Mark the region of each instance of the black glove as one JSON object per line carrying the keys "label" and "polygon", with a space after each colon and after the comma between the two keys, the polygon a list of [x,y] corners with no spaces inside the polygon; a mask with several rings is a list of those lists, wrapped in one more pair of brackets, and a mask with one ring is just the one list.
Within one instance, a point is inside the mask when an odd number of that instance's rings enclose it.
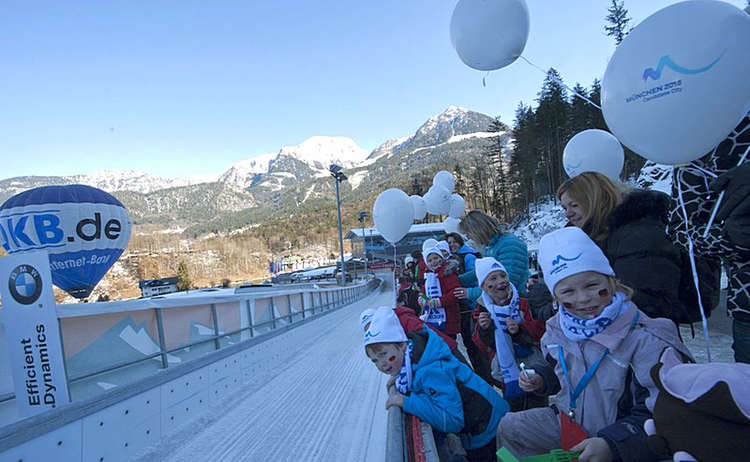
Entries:
{"label": "black glove", "polygon": [[716,215],[717,222],[724,221],[724,232],[727,239],[734,244],[744,247],[750,247],[750,162],[746,162],[741,165],[732,169],[717,177],[709,186],[712,191],[717,193],[724,190],[725,194]]}

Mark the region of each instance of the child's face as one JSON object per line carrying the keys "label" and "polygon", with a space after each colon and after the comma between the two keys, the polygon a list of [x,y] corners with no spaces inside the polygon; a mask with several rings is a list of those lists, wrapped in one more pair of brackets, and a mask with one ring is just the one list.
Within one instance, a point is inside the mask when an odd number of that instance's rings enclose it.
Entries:
{"label": "child's face", "polygon": [[430,269],[434,271],[435,270],[439,268],[442,264],[444,260],[438,255],[434,253],[432,253],[428,255],[427,259],[427,263]]}
{"label": "child's face", "polygon": [[455,254],[456,253],[460,250],[461,246],[459,242],[453,237],[448,237],[447,241],[450,247],[451,252]]}
{"label": "child's face", "polygon": [[554,289],[556,299],[562,304],[569,313],[584,319],[596,318],[611,301],[614,294],[608,277],[600,273],[589,271],[570,276],[558,282]]}
{"label": "child's face", "polygon": [[497,270],[490,273],[483,282],[480,288],[488,294],[492,298],[494,303],[499,304],[503,303],[510,296],[511,292],[509,280],[506,272],[499,270]]}
{"label": "child's face", "polygon": [[379,345],[378,349],[369,346],[366,350],[367,355],[381,372],[388,375],[397,375],[400,371],[403,364],[405,343],[385,343]]}

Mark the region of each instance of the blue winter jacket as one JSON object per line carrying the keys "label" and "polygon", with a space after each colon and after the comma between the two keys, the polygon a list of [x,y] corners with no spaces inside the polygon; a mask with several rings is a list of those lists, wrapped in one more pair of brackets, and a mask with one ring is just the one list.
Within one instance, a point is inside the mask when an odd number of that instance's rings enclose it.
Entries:
{"label": "blue winter jacket", "polygon": [[456,252],[456,255],[463,259],[464,265],[464,273],[467,272],[474,271],[475,269],[476,255],[477,251],[465,244]]}
{"label": "blue winter jacket", "polygon": [[[526,292],[525,285],[529,277],[528,260],[528,252],[526,244],[519,238],[512,234],[495,235],[482,253],[483,257],[493,257],[499,261],[507,270],[510,281],[523,296]],[[462,287],[468,288],[468,299],[475,300],[481,296],[481,290],[478,285],[475,271],[468,271],[459,277]]]}
{"label": "blue winter jacket", "polygon": [[420,331],[412,332],[407,335],[413,342],[413,349],[411,354],[412,384],[404,398],[403,407],[404,411],[414,415],[442,432],[458,434],[465,449],[474,449],[484,446],[496,437],[497,428],[502,417],[509,410],[509,406],[501,396],[467,366],[457,360],[448,347],[433,330],[424,328]]}

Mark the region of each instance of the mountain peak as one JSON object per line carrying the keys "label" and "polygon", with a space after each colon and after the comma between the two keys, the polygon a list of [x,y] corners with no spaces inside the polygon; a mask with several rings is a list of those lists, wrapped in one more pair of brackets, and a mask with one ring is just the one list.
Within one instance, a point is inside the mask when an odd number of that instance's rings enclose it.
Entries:
{"label": "mountain peak", "polygon": [[297,146],[283,146],[279,152],[279,156],[287,156],[292,157],[305,163],[315,170],[328,170],[330,163],[336,163],[346,168],[355,166],[363,162],[369,154],[369,152],[361,148],[350,138],[342,136],[314,136],[305,140]]}

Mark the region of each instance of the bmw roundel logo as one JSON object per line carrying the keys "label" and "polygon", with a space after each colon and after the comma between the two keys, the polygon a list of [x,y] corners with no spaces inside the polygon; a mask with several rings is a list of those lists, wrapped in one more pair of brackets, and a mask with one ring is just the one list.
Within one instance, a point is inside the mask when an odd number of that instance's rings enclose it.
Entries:
{"label": "bmw roundel logo", "polygon": [[17,302],[26,305],[33,304],[40,296],[42,289],[42,279],[37,269],[32,266],[26,264],[22,264],[13,269],[11,273],[8,281],[10,293]]}

